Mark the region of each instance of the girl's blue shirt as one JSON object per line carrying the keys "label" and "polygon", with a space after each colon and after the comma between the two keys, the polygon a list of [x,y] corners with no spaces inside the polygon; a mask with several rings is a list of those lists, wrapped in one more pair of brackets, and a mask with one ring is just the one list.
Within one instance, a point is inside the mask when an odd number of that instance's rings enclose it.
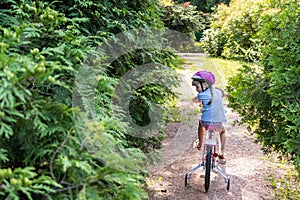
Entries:
{"label": "girl's blue shirt", "polygon": [[212,102],[209,106],[208,104],[211,99],[211,93],[210,89],[206,89],[206,90],[200,93],[199,92],[197,97],[199,102],[202,102],[203,106],[202,110],[201,121],[210,122],[226,122],[225,110],[224,109],[222,96],[222,92],[218,89],[213,88],[212,90],[213,92],[213,97]]}

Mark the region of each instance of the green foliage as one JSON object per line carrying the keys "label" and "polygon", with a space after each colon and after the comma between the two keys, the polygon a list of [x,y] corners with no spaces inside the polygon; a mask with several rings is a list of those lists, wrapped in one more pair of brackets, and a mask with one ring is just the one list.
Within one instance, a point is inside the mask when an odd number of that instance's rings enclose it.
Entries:
{"label": "green foliage", "polygon": [[259,136],[264,145],[275,148],[276,150],[284,152],[291,156],[298,171],[300,171],[300,158],[299,145],[300,126],[299,113],[300,109],[299,104],[300,70],[299,63],[300,59],[299,54],[300,50],[299,17],[300,19],[299,6],[299,2],[291,0],[287,2],[274,4],[277,8],[262,17],[261,21],[262,26],[260,30],[257,34],[258,39],[265,44],[261,50],[262,55],[259,70],[252,67],[246,66],[242,68],[239,74],[230,80],[228,89],[230,96],[231,106],[243,116],[245,122],[255,125],[255,131]]}
{"label": "green foliage", "polygon": [[0,149],[0,161],[4,163],[8,161],[10,160],[7,158],[7,150],[3,149]]}
{"label": "green foliage", "polygon": [[174,35],[172,39],[173,42],[177,41],[181,45],[176,49],[182,52],[203,52],[203,49],[190,41],[199,41],[199,36],[207,26],[207,22],[202,12],[196,10],[195,6],[189,4],[189,1],[185,4],[177,4],[173,2],[167,2],[161,1],[162,13],[161,19],[166,27],[172,30],[182,33],[190,38],[189,42],[184,43],[180,35]]}
{"label": "green foliage", "polygon": [[[150,118],[149,113],[152,106],[159,106],[159,110],[154,111],[156,112],[160,112],[161,118],[157,123],[153,130],[156,134],[145,137],[141,137],[127,136],[127,137],[132,145],[141,149],[144,153],[149,153],[153,150],[157,150],[161,148],[161,142],[165,137],[164,133],[160,131],[163,130],[165,126],[167,116],[169,107],[168,103],[173,99],[178,96],[169,89],[160,85],[149,84],[142,87],[138,89],[133,97],[130,102],[129,109],[130,114],[134,122],[139,126],[144,127],[154,122]],[[177,81],[178,77],[174,76],[172,78],[171,74],[166,74],[170,77],[165,77],[165,80],[172,79],[172,85],[176,86]]]}
{"label": "green foliage", "polygon": [[20,199],[24,198],[32,200],[42,196],[48,197],[46,198],[51,199],[51,193],[55,193],[54,187],[57,188],[62,188],[62,186],[58,184],[53,180],[49,177],[45,176],[38,176],[38,173],[35,172],[33,167],[27,167],[23,168],[16,168],[13,170],[10,168],[4,169],[0,169],[0,181],[1,187],[0,196],[7,194],[6,199]]}
{"label": "green foliage", "polygon": [[203,32],[203,37],[200,39],[201,45],[204,48],[205,52],[212,56],[217,57],[221,56],[225,42],[226,41],[224,37],[218,32],[221,32],[217,29],[211,28],[207,29]]}
{"label": "green foliage", "polygon": [[[144,171],[142,166],[146,158],[142,151],[145,145],[133,146],[134,139],[128,141],[131,129],[122,120],[122,112],[112,103],[119,77],[134,67],[149,62],[156,62],[168,66],[174,66],[174,53],[166,49],[162,50],[144,49],[138,54],[131,52],[115,61],[106,72],[102,66],[105,56],[103,51],[95,54],[98,63],[94,68],[98,74],[81,74],[88,81],[96,76],[96,86],[92,92],[88,87],[82,97],[89,97],[95,93],[95,99],[84,98],[83,108],[72,108],[72,95],[75,87],[75,78],[80,73],[85,73],[80,69],[90,54],[95,53],[95,46],[106,42],[116,34],[126,30],[137,28],[162,27],[163,23],[159,18],[160,12],[156,1],[79,1],[54,2],[42,1],[10,1],[1,1],[0,20],[0,138],[0,194],[1,198],[18,199],[137,199],[147,198],[142,188]],[[172,92],[158,87],[150,87],[143,90],[143,95],[154,101],[149,104],[163,101],[163,95],[172,95]],[[97,121],[89,121],[89,117],[82,113],[93,102]],[[74,121],[74,112],[79,118],[84,119],[81,124]],[[160,143],[160,138],[152,143]]]}
{"label": "green foliage", "polygon": [[174,4],[164,8],[164,11],[162,19],[166,27],[167,27],[172,30],[176,30],[177,31],[193,37],[194,37],[196,31],[202,30],[204,29],[206,24],[205,20],[202,15],[201,12],[197,11],[195,6],[189,5],[182,5]]}
{"label": "green foliage", "polygon": [[82,33],[89,35],[97,36],[101,41],[105,38],[112,37],[113,35],[129,29],[139,28],[154,27],[162,27],[162,23],[159,18],[159,13],[158,6],[156,1],[146,0],[141,2],[137,1],[115,1],[117,0],[109,1],[89,1],[91,0],[79,1],[75,0],[66,2],[63,6],[59,5],[56,6],[57,9],[68,16],[76,19],[87,18],[88,22],[82,20],[78,27]]}
{"label": "green foliage", "polygon": [[[65,38],[75,41],[81,37],[72,34],[73,30],[69,29],[64,31],[61,30],[61,23],[67,23],[65,17],[48,7],[43,9],[47,4],[37,4],[33,3],[26,6],[22,5],[18,6],[13,4],[12,14],[16,14],[16,18],[23,18],[16,24],[12,24],[11,27],[1,27],[2,32],[1,37],[2,44],[1,51],[1,67],[3,71],[1,73],[1,92],[3,100],[1,104],[1,110],[3,113],[1,120],[3,124],[1,134],[7,138],[1,141],[1,145],[6,146],[13,155],[9,155],[11,161],[15,166],[19,166],[26,156],[31,155],[31,152],[38,151],[47,140],[40,141],[41,138],[51,137],[52,141],[60,140],[63,136],[72,126],[72,110],[66,106],[71,105],[71,89],[72,79],[67,78],[74,73],[74,69],[80,60],[84,58],[88,48],[83,46],[79,51],[77,48],[79,46],[71,42],[67,47]],[[42,16],[50,16],[50,12],[55,19],[47,19]],[[53,38],[53,43],[45,43],[49,38]],[[31,22],[27,22],[31,15],[35,19]],[[26,160],[31,160],[29,156]]]}
{"label": "green foliage", "polygon": [[261,17],[273,8],[268,4],[262,0],[252,1],[245,1],[235,0],[230,2],[230,6],[224,5],[220,5],[216,11],[212,16],[210,20],[211,22],[210,29],[205,31],[201,40],[204,48],[210,55],[216,56],[220,56],[231,59],[238,59],[248,61],[255,61],[259,59],[260,55],[260,49],[262,45],[261,41],[257,38],[256,34],[261,28]]}

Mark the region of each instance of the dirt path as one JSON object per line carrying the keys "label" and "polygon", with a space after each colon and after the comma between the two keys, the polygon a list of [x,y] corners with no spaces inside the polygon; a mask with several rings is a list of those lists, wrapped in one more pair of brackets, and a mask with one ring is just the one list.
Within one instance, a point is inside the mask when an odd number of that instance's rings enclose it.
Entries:
{"label": "dirt path", "polygon": [[[226,185],[223,178],[219,174],[212,172],[211,183],[208,193],[205,193],[204,186],[204,171],[202,168],[194,173],[189,181],[189,185],[185,188],[184,183],[185,174],[200,162],[200,152],[193,148],[193,142],[196,138],[197,125],[200,114],[198,111],[197,104],[193,104],[189,101],[195,94],[190,85],[190,77],[193,72],[187,67],[181,72],[184,78],[182,85],[181,100],[179,104],[181,111],[182,122],[178,123],[170,123],[166,131],[168,136],[163,144],[164,146],[161,152],[162,156],[162,161],[161,165],[150,168],[151,174],[148,181],[150,193],[149,191],[150,200],[158,199],[169,200],[167,199],[190,200],[198,199],[221,200],[251,200],[274,199],[271,193],[272,189],[268,180],[266,180],[268,167],[263,159],[264,155],[259,145],[255,143],[253,136],[248,133],[245,127],[241,126],[233,126],[234,121],[239,120],[239,116],[226,107],[227,122],[225,124],[227,138],[225,154],[227,161],[226,165],[221,166],[231,179],[231,184],[229,192],[226,189]],[[201,69],[201,57],[198,55],[182,55],[182,57],[193,63]]]}

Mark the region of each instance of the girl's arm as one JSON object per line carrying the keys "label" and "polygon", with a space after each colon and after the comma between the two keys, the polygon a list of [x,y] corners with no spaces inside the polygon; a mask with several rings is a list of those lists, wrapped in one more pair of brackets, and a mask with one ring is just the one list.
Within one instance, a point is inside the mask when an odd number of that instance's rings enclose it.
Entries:
{"label": "girl's arm", "polygon": [[195,103],[200,103],[202,106],[202,100],[198,100],[198,97],[197,96],[195,97],[191,100]]}

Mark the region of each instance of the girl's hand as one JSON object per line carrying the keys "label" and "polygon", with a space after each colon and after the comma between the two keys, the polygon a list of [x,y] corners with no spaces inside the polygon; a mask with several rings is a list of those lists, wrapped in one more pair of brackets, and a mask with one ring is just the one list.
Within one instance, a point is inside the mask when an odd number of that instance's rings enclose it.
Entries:
{"label": "girl's hand", "polygon": [[201,145],[199,143],[196,147],[198,151],[199,150],[200,152],[201,148]]}
{"label": "girl's hand", "polygon": [[192,99],[192,100],[194,103],[198,103],[198,99],[197,96]]}
{"label": "girl's hand", "polygon": [[201,145],[198,139],[195,141],[194,140],[193,147],[193,148],[197,148],[200,152],[201,148]]}

